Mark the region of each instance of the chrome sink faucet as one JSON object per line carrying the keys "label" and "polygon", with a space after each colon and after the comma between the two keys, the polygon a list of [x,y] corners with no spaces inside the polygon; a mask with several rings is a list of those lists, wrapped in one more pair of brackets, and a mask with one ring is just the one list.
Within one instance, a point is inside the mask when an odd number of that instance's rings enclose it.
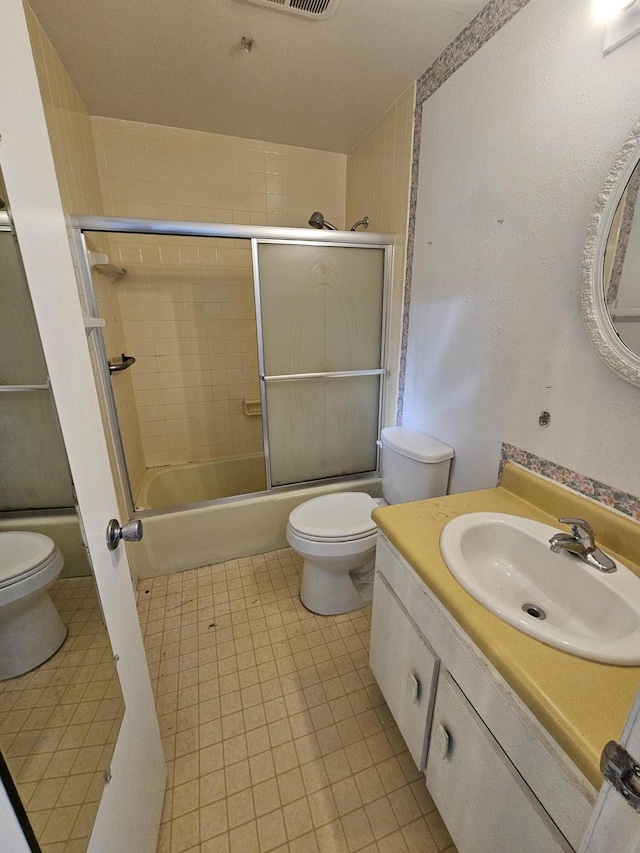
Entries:
{"label": "chrome sink faucet", "polygon": [[564,551],[573,555],[582,561],[600,571],[608,573],[616,571],[616,564],[611,558],[595,546],[594,532],[591,526],[586,520],[577,518],[558,518],[559,523],[571,525],[571,534],[560,532],[555,534],[549,541],[552,552],[559,553]]}

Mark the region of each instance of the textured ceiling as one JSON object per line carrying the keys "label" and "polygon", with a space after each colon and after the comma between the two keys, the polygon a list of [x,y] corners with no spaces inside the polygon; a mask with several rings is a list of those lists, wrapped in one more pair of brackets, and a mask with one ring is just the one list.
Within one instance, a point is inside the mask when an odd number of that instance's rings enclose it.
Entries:
{"label": "textured ceiling", "polygon": [[[342,0],[334,16],[325,20],[308,20],[235,0],[100,0],[81,3],[76,0],[30,0],[31,5],[51,40],[92,115],[161,124],[341,152],[349,151],[411,82],[419,76],[485,4],[486,0]],[[252,53],[246,53],[240,45],[242,36],[255,39]]]}

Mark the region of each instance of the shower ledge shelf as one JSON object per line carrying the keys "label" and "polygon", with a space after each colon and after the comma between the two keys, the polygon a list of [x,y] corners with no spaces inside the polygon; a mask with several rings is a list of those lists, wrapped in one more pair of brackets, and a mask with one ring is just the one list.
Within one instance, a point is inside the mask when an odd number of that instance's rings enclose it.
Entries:
{"label": "shower ledge shelf", "polygon": [[89,261],[90,269],[98,271],[112,280],[118,277],[126,276],[127,271],[125,268],[118,266],[109,260],[108,254],[103,253],[99,253],[88,249],[87,254]]}
{"label": "shower ledge shelf", "polygon": [[85,330],[88,336],[92,330],[96,328],[100,328],[106,326],[106,319],[98,317],[93,317],[89,315],[83,310],[83,318]]}
{"label": "shower ledge shelf", "polygon": [[261,414],[261,400],[253,400],[244,398],[243,401],[244,414],[249,417],[260,416]]}

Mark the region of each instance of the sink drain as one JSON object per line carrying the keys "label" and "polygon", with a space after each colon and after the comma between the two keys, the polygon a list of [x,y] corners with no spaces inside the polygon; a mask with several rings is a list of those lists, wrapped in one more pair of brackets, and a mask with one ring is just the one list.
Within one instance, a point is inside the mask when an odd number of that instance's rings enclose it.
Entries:
{"label": "sink drain", "polygon": [[534,604],[530,603],[525,603],[522,607],[523,611],[534,618],[542,620],[546,618],[546,614],[544,610],[540,607]]}

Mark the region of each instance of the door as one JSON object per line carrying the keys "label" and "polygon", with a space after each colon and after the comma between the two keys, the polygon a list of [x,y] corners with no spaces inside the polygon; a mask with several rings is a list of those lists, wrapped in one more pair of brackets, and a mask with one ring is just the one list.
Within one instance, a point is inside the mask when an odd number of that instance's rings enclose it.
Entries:
{"label": "door", "polygon": [[[117,516],[117,500],[91,367],[69,243],[33,59],[21,0],[4,0],[0,5],[0,162],[44,352],[94,574],[111,643],[118,660],[118,672],[127,708],[111,765],[112,777],[104,792],[88,850],[106,853],[131,849],[144,853],[155,851],[164,791],[165,769],[156,715],[126,555],[122,547],[110,553],[104,540],[108,519]],[[0,826],[0,849],[13,849],[4,824]]]}
{"label": "door", "polygon": [[370,667],[418,769],[424,770],[428,738],[439,665],[439,660],[431,647],[390,587],[382,574],[378,571],[375,578],[370,641]]}
{"label": "door", "polygon": [[385,250],[381,247],[306,245],[255,240],[254,277],[258,306],[259,364],[263,410],[267,412],[267,449],[269,486],[279,486],[376,471],[377,447],[385,351]]}
{"label": "door", "polygon": [[[599,793],[592,816],[580,849],[580,853],[636,853],[640,850],[640,816],[613,787],[609,782],[605,781]],[[620,741],[620,742],[637,762],[640,758],[640,690],[639,690]]]}
{"label": "door", "polygon": [[440,671],[426,767],[426,785],[460,853],[572,853],[573,849],[562,835],[449,673]]}

